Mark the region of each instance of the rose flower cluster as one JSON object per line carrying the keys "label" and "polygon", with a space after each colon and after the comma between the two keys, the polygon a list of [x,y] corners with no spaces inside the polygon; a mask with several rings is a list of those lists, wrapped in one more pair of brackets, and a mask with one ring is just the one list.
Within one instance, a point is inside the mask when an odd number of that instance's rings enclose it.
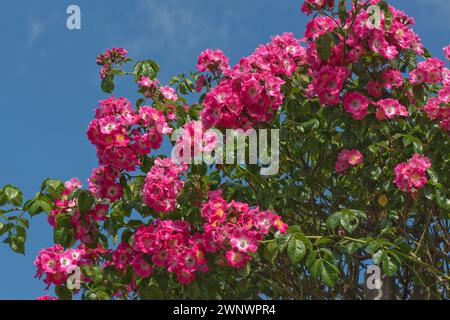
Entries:
{"label": "rose flower cluster", "polygon": [[[450,131],[450,70],[444,66],[443,62],[436,59],[433,59],[431,63],[429,58],[426,63],[419,63],[415,75],[416,80],[431,84],[435,84],[437,82],[441,82],[443,86],[439,91],[437,96],[431,97],[423,108],[423,109],[428,115],[430,119],[439,121],[439,125],[446,131]],[[448,60],[450,60],[450,45],[444,49],[444,52]]]}
{"label": "rose flower cluster", "polygon": [[333,8],[334,6],[334,0],[305,0],[300,10],[308,15],[312,14],[315,10],[318,10],[328,8]]}
{"label": "rose flower cluster", "polygon": [[281,217],[270,211],[261,211],[257,208],[252,208],[247,204],[233,201],[228,203],[221,197],[221,191],[209,192],[209,200],[202,205],[201,214],[205,221],[202,232],[195,232],[193,227],[187,222],[180,220],[153,220],[147,225],[143,225],[139,227],[133,237],[133,245],[122,242],[112,254],[112,261],[107,263],[122,271],[130,264],[138,277],[145,278],[151,276],[155,267],[161,267],[172,273],[176,273],[179,283],[187,284],[196,279],[196,271],[205,272],[209,270],[206,260],[206,254],[211,253],[216,254],[218,266],[223,266],[225,262],[231,267],[238,268],[245,266],[252,258],[248,253],[257,251],[260,241],[274,228],[282,233],[286,232],[287,226],[281,219]]}
{"label": "rose flower cluster", "polygon": [[[384,61],[382,65],[399,56],[400,52],[410,50],[419,54],[423,54],[423,47],[418,36],[410,27],[415,23],[412,18],[390,6],[388,8],[392,15],[393,23],[387,24],[383,13],[379,28],[373,26],[368,23],[370,17],[368,12],[361,8],[356,15],[355,2],[352,2],[352,9],[348,19],[343,22],[349,33],[346,39],[337,32],[333,32],[333,37],[337,37],[336,43],[331,48],[330,56],[324,61],[319,55],[317,43],[320,37],[339,28],[340,21],[336,21],[329,17],[319,16],[312,19],[307,25],[305,36],[308,46],[307,53],[308,73],[312,80],[306,92],[308,98],[318,97],[323,106],[333,106],[338,105],[342,102],[345,112],[349,113],[354,120],[363,120],[369,113],[369,105],[373,105],[377,108],[376,117],[381,120],[387,118],[392,119],[396,116],[409,116],[408,110],[392,97],[393,90],[401,90],[404,83],[401,72],[388,65],[376,71],[370,72],[366,87],[368,92],[360,91],[354,91],[344,92],[345,84],[351,80],[353,72],[347,67],[351,64],[356,65],[366,57],[374,57],[380,61]],[[311,0],[304,2],[303,11],[309,13],[325,7],[333,7],[333,2]],[[370,3],[376,5],[379,1],[375,0]],[[387,98],[376,101],[382,97]]]}
{"label": "rose flower cluster", "polygon": [[89,139],[97,148],[97,154],[101,165],[107,165],[120,170],[134,171],[136,166],[140,164],[138,155],[144,155],[149,153],[153,149],[158,149],[162,141],[162,135],[170,133],[172,130],[168,125],[165,117],[162,112],[152,107],[142,106],[137,113],[131,107],[130,101],[124,98],[117,98],[111,97],[99,103],[100,108],[96,110],[95,119],[90,122],[87,134]]}
{"label": "rose flower cluster", "polygon": [[88,180],[89,184],[89,190],[96,198],[101,199],[108,199],[112,202],[119,199],[123,196],[123,186],[116,181],[121,178],[122,175],[120,171],[109,166],[101,166],[92,170],[92,174]]}
{"label": "rose flower cluster", "polygon": [[63,191],[60,198],[55,199],[54,202],[55,205],[48,218],[49,225],[55,226],[56,222],[56,217],[61,214],[65,214],[70,213],[75,210],[77,210],[77,199],[68,199],[68,197],[72,192],[81,188],[82,184],[80,180],[76,178],[72,178],[71,180],[65,182]]}
{"label": "rose flower cluster", "polygon": [[218,250],[225,252],[225,257],[227,262],[230,266],[239,268],[245,266],[252,257],[247,253],[256,252],[258,248],[260,240],[269,233],[272,227],[283,233],[287,231],[287,226],[281,219],[281,217],[270,211],[261,211],[258,207],[252,208],[247,204],[234,201],[227,203],[221,195],[221,190],[210,192],[208,202],[204,203],[201,209],[201,214],[206,222],[204,226],[205,236],[211,245],[206,248],[208,252],[216,253]]}
{"label": "rose flower cluster", "polygon": [[81,244],[75,249],[71,249],[65,250],[61,245],[57,244],[53,246],[53,247],[41,250],[34,263],[37,268],[36,277],[40,278],[45,275],[44,281],[49,287],[51,284],[60,285],[66,282],[70,274],[78,267],[91,264],[96,261],[99,257],[107,251],[103,249],[99,248],[90,249],[83,244]]}
{"label": "rose flower cluster", "polygon": [[202,155],[212,152],[219,143],[218,137],[214,131],[205,131],[201,121],[191,120],[182,127],[182,132],[177,139],[175,148],[173,153],[176,158],[187,163],[192,163],[192,159],[200,154]]}
{"label": "rose flower cluster", "polygon": [[208,71],[214,74],[221,74],[230,69],[229,63],[229,59],[225,55],[220,49],[214,50],[208,49],[199,54],[197,68],[199,72],[203,72]]}
{"label": "rose flower cluster", "polygon": [[342,150],[339,155],[335,167],[336,172],[341,173],[345,172],[347,170],[352,166],[356,166],[362,163],[363,161],[363,157],[361,153],[357,150]]}
{"label": "rose flower cluster", "polygon": [[96,60],[97,64],[102,66],[100,73],[101,78],[103,79],[110,73],[111,73],[113,65],[114,64],[120,65],[121,64],[127,60],[127,50],[126,50],[122,48],[111,48],[106,51],[106,52],[101,54],[97,56]]}
{"label": "rose flower cluster", "polygon": [[[137,255],[146,261],[150,261],[155,266],[165,268],[170,272],[175,273],[180,283],[188,284],[195,279],[195,272],[198,270],[204,272],[208,270],[205,258],[205,248],[203,238],[198,234],[191,235],[191,226],[185,221],[159,220],[153,223],[148,226],[140,226],[133,238],[134,242],[133,248]],[[137,274],[142,274],[142,264],[132,263],[132,265]]]}
{"label": "rose flower cluster", "polygon": [[161,96],[170,101],[174,102],[178,100],[178,96],[173,88],[169,86],[159,86],[159,80],[152,80],[145,76],[141,76],[140,80],[137,83],[139,87],[139,91],[144,94],[145,97],[151,98],[154,100],[159,100]]}
{"label": "rose flower cluster", "polygon": [[[410,86],[444,84],[437,96],[431,97],[423,108],[432,120],[440,120],[440,126],[445,130],[450,130],[450,72],[443,61],[435,58],[426,58],[425,61],[419,62],[414,70],[409,70],[409,79],[404,78],[402,71],[392,66],[391,61],[399,57],[401,53],[411,51],[420,55],[424,54],[424,49],[418,36],[412,29],[415,20],[388,4],[387,9],[392,16],[392,20],[387,20],[385,12],[382,11],[380,25],[376,26],[368,23],[370,16],[366,9],[362,8],[358,2],[352,2],[352,8],[346,21],[340,21],[327,16],[316,16],[306,25],[305,38],[308,46],[307,53],[307,64],[311,82],[306,91],[307,98],[319,98],[323,106],[336,106],[342,103],[344,111],[350,114],[353,119],[359,121],[367,117],[371,105],[375,107],[375,115],[378,120],[394,120],[400,117],[408,117],[410,113],[405,105],[401,103],[395,97],[399,95],[405,95],[413,106],[416,102]],[[427,183],[426,170],[431,166],[427,157],[416,155],[407,163],[401,163],[395,169],[395,183],[402,190],[409,192],[420,189]],[[366,57],[380,65],[376,70],[368,70],[369,79],[360,80],[365,90],[343,90],[358,74],[348,66],[363,63]],[[343,173],[351,166],[357,165],[363,162],[363,155],[357,150],[342,150],[334,167],[338,173]],[[328,59],[320,58],[318,45],[322,37],[338,28],[340,23],[345,23],[344,29],[348,30],[348,38],[335,31],[332,36],[334,40]],[[302,11],[309,14],[322,9],[334,8],[334,1],[307,0],[303,3]],[[450,46],[443,49],[446,57],[450,58]],[[373,0],[369,4],[376,5],[381,1]]]}
{"label": "rose flower cluster", "polygon": [[143,202],[149,207],[154,209],[158,212],[167,213],[175,209],[176,203],[176,198],[183,187],[184,183],[179,177],[180,174],[187,170],[187,164],[178,165],[170,158],[163,159],[161,158],[156,158],[153,166],[148,173],[143,188],[142,194]]}
{"label": "rose flower cluster", "polygon": [[219,84],[207,93],[203,103],[204,108],[201,112],[202,121],[205,127],[220,126],[226,128],[240,128],[247,129],[257,123],[269,121],[273,116],[273,110],[277,110],[281,104],[284,97],[281,91],[281,87],[285,82],[281,76],[290,76],[305,59],[305,51],[291,33],[286,33],[280,36],[273,37],[271,43],[260,47],[250,56],[242,59],[233,69],[228,66],[228,59],[220,52],[205,51],[199,56],[198,68],[200,72],[207,70],[211,71],[220,70],[224,75]]}
{"label": "rose flower cluster", "polygon": [[430,161],[427,157],[420,154],[416,154],[406,163],[401,163],[396,166],[394,171],[395,175],[395,183],[401,191],[412,192],[414,188],[416,190],[422,189],[426,185],[427,181],[426,171],[431,167]]}
{"label": "rose flower cluster", "polygon": [[104,221],[110,205],[99,203],[90,209],[82,216],[78,208],[77,198],[69,199],[69,195],[77,190],[81,189],[82,185],[80,181],[76,178],[72,178],[71,180],[65,182],[63,191],[60,197],[54,200],[55,205],[48,218],[48,221],[51,226],[57,227],[57,220],[60,215],[68,215],[74,231],[75,240],[80,240],[84,243],[92,243],[98,235],[98,221]]}

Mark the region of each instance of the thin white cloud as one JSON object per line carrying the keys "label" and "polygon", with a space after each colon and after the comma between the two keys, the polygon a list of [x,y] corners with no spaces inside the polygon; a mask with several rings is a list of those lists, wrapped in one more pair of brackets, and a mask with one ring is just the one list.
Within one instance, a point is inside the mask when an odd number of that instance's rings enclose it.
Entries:
{"label": "thin white cloud", "polygon": [[44,31],[44,25],[41,21],[37,20],[30,21],[28,35],[26,43],[26,48],[31,49],[34,44],[42,34]]}
{"label": "thin white cloud", "polygon": [[439,8],[444,10],[448,12],[449,10],[450,12],[450,2],[446,0],[417,0],[418,3],[422,5],[435,7],[439,7]]}
{"label": "thin white cloud", "polygon": [[187,52],[197,51],[202,48],[213,40],[224,44],[228,43],[231,37],[229,27],[226,21],[217,21],[212,17],[203,11],[188,2],[182,2],[174,0],[141,0],[139,3],[139,22],[142,28],[138,36],[127,43],[127,48],[135,54],[152,53],[159,53],[167,51],[173,52],[176,50]]}
{"label": "thin white cloud", "polygon": [[430,24],[437,25],[446,29],[450,29],[450,25],[448,17],[450,14],[450,0],[416,0],[418,5],[423,9],[419,11],[418,15],[425,20],[426,19]]}

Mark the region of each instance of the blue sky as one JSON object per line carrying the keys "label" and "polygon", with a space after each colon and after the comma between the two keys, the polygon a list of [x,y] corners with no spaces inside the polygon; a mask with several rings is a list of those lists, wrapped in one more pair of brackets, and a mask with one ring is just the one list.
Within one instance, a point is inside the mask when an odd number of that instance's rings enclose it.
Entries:
{"label": "blue sky", "polygon": [[[128,49],[130,57],[137,60],[147,58],[157,61],[161,67],[160,79],[165,83],[174,75],[195,69],[198,53],[207,48],[221,48],[236,63],[240,57],[250,54],[258,44],[268,42],[271,35],[289,31],[301,38],[307,19],[300,11],[301,0],[136,0],[128,1],[74,0],[70,1],[56,0],[2,0],[0,4],[0,38],[2,42],[1,59],[0,95],[1,99],[0,134],[2,138],[0,162],[0,186],[11,182],[23,190],[26,198],[32,197],[44,179],[49,177],[67,179],[77,175],[84,183],[97,163],[94,148],[86,138],[85,131],[99,99],[105,98],[99,87],[98,68],[95,63],[95,56],[109,47],[119,46]],[[35,269],[33,262],[40,248],[52,246],[52,231],[44,216],[33,218],[28,238],[25,257],[15,254],[6,246],[0,246],[0,299],[32,299],[44,293],[45,284],[34,278]],[[442,57],[441,48],[450,42],[450,0],[396,0],[389,2],[416,18],[416,29],[424,43],[437,56]],[[72,3],[81,7],[82,29],[69,31],[66,27],[66,9]],[[116,94],[136,98],[135,89],[131,82],[119,82]]]}

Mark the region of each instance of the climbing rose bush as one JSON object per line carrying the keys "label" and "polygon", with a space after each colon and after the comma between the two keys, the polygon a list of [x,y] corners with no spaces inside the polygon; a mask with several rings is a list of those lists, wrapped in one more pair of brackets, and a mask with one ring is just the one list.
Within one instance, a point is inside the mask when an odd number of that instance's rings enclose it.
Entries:
{"label": "climbing rose bush", "polygon": [[[66,182],[55,179],[45,179],[35,197],[24,202],[22,192],[10,183],[0,190],[0,235],[15,252],[24,253],[29,217],[46,214],[54,235],[55,246],[42,249],[35,261],[37,273],[51,292],[38,298],[42,300],[81,298],[86,299],[212,299],[268,297],[272,299],[361,299],[373,297],[365,282],[366,268],[374,264],[381,268],[384,285],[379,294],[385,299],[446,299],[449,293],[450,163],[450,72],[445,61],[431,55],[413,29],[414,19],[385,1],[307,0],[300,4],[301,11],[311,17],[301,39],[288,32],[275,37],[233,65],[221,49],[208,49],[200,53],[195,72],[175,76],[165,85],[158,80],[159,65],[151,60],[138,61],[131,68],[127,50],[113,47],[97,57],[102,90],[112,95],[98,103],[86,135],[96,149],[98,160],[85,189],[76,177]],[[211,164],[182,161],[161,152],[162,145],[172,143],[184,160],[212,150],[221,142],[218,135],[206,132],[211,128],[225,133],[226,129],[280,129],[279,172],[270,176],[261,175],[259,164]],[[135,101],[113,95],[116,77],[131,77],[141,97]],[[372,4],[380,9],[379,26],[370,23]],[[69,283],[73,274],[79,274],[80,288],[74,288]],[[450,45],[442,51],[446,59],[450,59]],[[170,137],[175,131],[181,131],[175,140]]]}

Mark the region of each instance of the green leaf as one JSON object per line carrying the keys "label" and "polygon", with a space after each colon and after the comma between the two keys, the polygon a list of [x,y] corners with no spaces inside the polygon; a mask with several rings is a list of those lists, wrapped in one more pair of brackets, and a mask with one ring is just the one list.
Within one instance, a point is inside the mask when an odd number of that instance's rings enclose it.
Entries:
{"label": "green leaf", "polygon": [[433,56],[429,50],[430,49],[424,48],[424,51],[423,56],[426,58],[432,58]]}
{"label": "green leaf", "polygon": [[14,223],[9,223],[5,224],[1,223],[2,227],[0,229],[0,236],[1,236],[12,229],[13,229],[14,225]]}
{"label": "green leaf", "polygon": [[278,248],[275,242],[270,242],[265,246],[263,255],[269,262],[273,264],[278,255]]}
{"label": "green leaf", "polygon": [[376,168],[370,172],[370,174],[373,180],[378,180],[382,174],[382,172],[381,168],[378,167]]}
{"label": "green leaf", "polygon": [[326,226],[332,230],[334,230],[339,226],[340,222],[340,218],[342,214],[341,212],[338,212],[331,214],[328,218],[326,222]]}
{"label": "green leaf", "polygon": [[61,301],[62,300],[72,300],[72,292],[64,285],[60,285],[62,286],[56,286],[55,289],[55,293]]}
{"label": "green leaf", "polygon": [[95,293],[97,297],[97,300],[111,300],[111,297],[103,290],[97,290]]}
{"label": "green leaf", "polygon": [[345,22],[348,17],[347,6],[347,0],[339,0],[338,13],[339,19],[340,17],[341,22]]}
{"label": "green leaf", "polygon": [[70,215],[64,214],[59,214],[56,219],[56,226],[54,230],[54,242],[61,244],[65,248],[72,246],[75,242],[75,237],[73,228],[70,219]]}
{"label": "green leaf", "polygon": [[65,248],[68,248],[72,246],[75,241],[73,230],[71,231],[67,230],[63,228],[56,228],[54,232],[54,242],[60,244]]}
{"label": "green leaf", "polygon": [[315,251],[311,251],[307,258],[306,262],[306,266],[310,269],[311,269],[316,260],[315,260],[318,255],[318,254],[317,250],[313,250]]}
{"label": "green leaf", "polygon": [[10,237],[10,241],[9,243],[12,250],[17,253],[24,254],[25,254],[25,238],[18,236],[13,235],[11,236]]}
{"label": "green leaf", "polygon": [[4,191],[4,189],[1,189],[0,192],[0,206],[4,205],[8,202],[8,198]]}
{"label": "green leaf", "polygon": [[159,65],[155,62],[151,60],[145,60],[139,62],[135,64],[134,69],[135,77],[135,81],[139,81],[142,76],[145,76],[153,80],[156,79],[157,75],[159,71]]}
{"label": "green leaf", "polygon": [[347,130],[342,134],[341,139],[341,140],[346,148],[353,148],[357,142],[356,136],[349,130]]}
{"label": "green leaf", "polygon": [[56,179],[47,179],[42,183],[41,190],[42,191],[46,188],[51,189],[56,192],[58,191],[62,191],[64,185],[63,181]]}
{"label": "green leaf", "polygon": [[439,183],[438,175],[436,173],[432,168],[429,168],[427,171],[428,175],[430,176],[430,180],[431,184],[436,185]]}
{"label": "green leaf", "polygon": [[313,262],[311,268],[310,266],[310,271],[313,278],[319,278],[320,276],[322,266],[323,262],[322,259],[318,259]]}
{"label": "green leaf", "polygon": [[303,233],[300,226],[296,225],[292,225],[291,227],[290,225],[287,231],[287,235],[288,234]]}
{"label": "green leaf", "polygon": [[340,223],[343,228],[348,232],[351,233],[354,231],[355,231],[359,224],[359,221],[357,216],[352,214],[342,214],[340,218]]}
{"label": "green leaf", "polygon": [[29,229],[29,222],[26,218],[22,217],[18,219],[18,221],[24,228]]}
{"label": "green leaf", "polygon": [[403,145],[406,147],[412,144],[412,143],[416,143],[416,144],[421,146],[422,145],[422,141],[419,139],[413,136],[408,134],[403,137]]}
{"label": "green leaf", "polygon": [[81,191],[78,197],[78,207],[81,214],[85,213],[86,212],[91,208],[95,201],[92,195],[87,191]]}
{"label": "green leaf", "polygon": [[373,144],[368,147],[368,148],[371,153],[376,154],[377,154],[378,150],[379,150],[379,146],[377,144]]}
{"label": "green leaf", "polygon": [[304,122],[301,126],[304,130],[305,131],[311,131],[317,129],[320,125],[320,123],[318,119],[313,118],[308,121]]}
{"label": "green leaf", "polygon": [[336,265],[326,260],[320,260],[323,262],[318,265],[320,276],[320,280],[325,284],[331,287],[334,287],[339,280],[339,270]]}
{"label": "green leaf", "polygon": [[136,107],[137,109],[144,104],[145,100],[146,99],[140,98],[136,101]]}
{"label": "green leaf", "polygon": [[435,193],[436,200],[438,205],[443,211],[443,217],[446,219],[450,212],[450,199],[448,199],[444,193],[437,189]]}
{"label": "green leaf", "polygon": [[367,246],[367,250],[369,253],[376,254],[375,252],[381,247],[382,247],[382,243],[378,240],[372,240]]}
{"label": "green leaf", "polygon": [[394,261],[390,256],[387,251],[383,251],[382,255],[381,253],[380,261],[382,264],[383,270],[386,275],[391,277],[392,276],[397,272],[398,268],[397,264]]}
{"label": "green leaf", "polygon": [[344,247],[344,252],[349,255],[353,255],[356,251],[358,249],[358,245],[354,242],[348,242]]}
{"label": "green leaf", "polygon": [[347,232],[351,233],[356,230],[356,229],[359,225],[360,218],[361,219],[366,219],[367,217],[365,213],[363,211],[351,209],[343,209],[339,212],[341,212],[340,218],[339,220],[341,225]]}
{"label": "green leaf", "polygon": [[132,237],[134,233],[132,230],[128,229],[127,229],[123,231],[121,237],[121,242],[125,243],[129,241]]}
{"label": "green leaf", "polygon": [[101,83],[101,88],[103,92],[110,93],[110,95],[113,91],[115,87],[113,76],[105,76]]}
{"label": "green leaf", "polygon": [[334,38],[331,32],[327,32],[316,40],[316,47],[317,53],[319,57],[322,61],[327,61],[330,57],[332,53],[332,46],[334,42]]}
{"label": "green leaf", "polygon": [[[141,294],[144,299],[153,300],[160,300],[164,299],[164,295],[158,285],[154,284],[150,284],[149,286],[142,288],[141,289]],[[190,285],[189,288],[191,288]]]}
{"label": "green leaf", "polygon": [[304,243],[297,239],[293,238],[289,241],[287,249],[288,256],[293,264],[300,262],[303,258],[306,252],[306,248]]}
{"label": "green leaf", "polygon": [[280,253],[284,252],[286,249],[291,238],[291,235],[289,234],[282,234],[278,232],[277,232],[275,236],[276,242]]}
{"label": "green leaf", "polygon": [[22,204],[23,198],[22,192],[16,187],[14,186],[9,185],[4,188],[4,190],[5,194],[9,201],[13,204],[17,206],[19,206]]}
{"label": "green leaf", "polygon": [[43,196],[40,196],[36,199],[30,200],[26,203],[24,207],[24,211],[26,211],[32,216],[34,216],[42,212],[45,212],[50,213],[51,211],[54,207],[54,205],[47,197]]}

